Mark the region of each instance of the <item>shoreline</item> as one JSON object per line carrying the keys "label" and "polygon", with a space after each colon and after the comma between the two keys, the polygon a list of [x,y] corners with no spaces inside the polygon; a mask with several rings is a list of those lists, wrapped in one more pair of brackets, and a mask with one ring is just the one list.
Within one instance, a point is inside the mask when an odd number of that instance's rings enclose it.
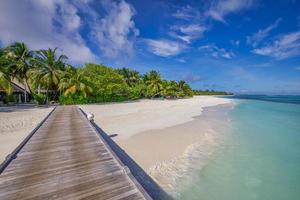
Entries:
{"label": "shoreline", "polygon": [[121,140],[126,139],[134,135],[139,134],[145,131],[165,128],[174,126],[179,124],[183,124],[194,120],[194,117],[200,115],[205,107],[214,106],[233,102],[233,100],[218,97],[208,96],[197,96],[189,99],[167,100],[141,100],[137,102],[100,105],[95,104],[85,105],[77,105],[86,112],[92,112],[95,116],[94,121],[106,132],[110,135],[115,135],[114,140]]}
{"label": "shoreline", "polygon": [[129,104],[99,105],[89,105],[79,106],[86,112],[92,112],[95,116],[95,123],[117,144],[145,171],[156,181],[159,186],[172,196],[176,196],[176,189],[185,178],[187,178],[191,167],[196,163],[203,165],[219,144],[218,137],[222,132],[230,126],[229,120],[227,114],[230,109],[234,107],[235,101],[228,99],[210,96],[199,96],[191,99],[179,100],[149,101],[145,100]]}
{"label": "shoreline", "polygon": [[194,165],[203,167],[207,161],[217,148],[222,143],[220,139],[221,135],[230,128],[230,121],[227,114],[234,107],[234,103],[230,103],[228,104],[206,107],[201,115],[195,117],[193,121],[171,127],[155,130],[151,130],[135,135],[128,139],[116,141],[150,176],[166,191],[173,196],[177,196],[178,189],[183,181],[189,178],[189,174],[193,169]]}
{"label": "shoreline", "polygon": [[[150,176],[155,180],[160,187],[173,196],[176,189],[180,182],[187,177],[191,167],[197,162],[203,164],[219,143],[218,138],[219,130],[229,128],[229,122],[226,117],[226,112],[236,104],[234,100],[211,96],[199,96],[190,99],[170,100],[157,100],[159,101],[145,100],[115,104],[93,105],[78,105],[86,112],[91,112],[95,114],[95,123],[126,153]],[[0,158],[4,160],[7,154],[11,153],[12,151],[44,117],[50,112],[52,108],[30,107],[11,107],[10,110],[0,110],[1,119]]]}

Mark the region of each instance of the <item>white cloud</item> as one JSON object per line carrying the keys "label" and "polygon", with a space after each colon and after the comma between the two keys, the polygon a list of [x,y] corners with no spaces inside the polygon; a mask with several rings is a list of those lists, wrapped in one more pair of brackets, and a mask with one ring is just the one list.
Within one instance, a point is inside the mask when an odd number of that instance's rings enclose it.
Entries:
{"label": "white cloud", "polygon": [[170,33],[170,35],[174,37],[182,40],[185,42],[190,43],[192,40],[197,39],[203,36],[203,34],[207,29],[207,28],[198,24],[187,24],[189,25],[173,26],[172,25],[171,30],[175,31]]}
{"label": "white cloud", "polygon": [[229,51],[223,48],[220,48],[213,44],[209,44],[209,45],[200,46],[198,49],[203,52],[212,56],[212,57],[219,58],[231,59],[236,55],[231,51]]}
{"label": "white cloud", "polygon": [[185,45],[178,42],[164,39],[158,40],[148,39],[144,39],[145,42],[148,46],[149,51],[156,55],[163,57],[168,57],[180,54],[181,53],[186,49],[186,47]]}
{"label": "white cloud", "polygon": [[181,58],[175,60],[177,60],[177,61],[182,63],[186,63],[186,60]]}
{"label": "white cloud", "polygon": [[198,75],[193,73],[187,73],[183,75],[182,79],[189,83],[193,83],[198,82],[202,80],[201,76]]}
{"label": "white cloud", "polygon": [[229,0],[225,1],[223,0],[219,0],[214,3],[212,3],[210,7],[206,13],[206,16],[213,18],[214,20],[226,23],[225,19],[223,18],[227,15],[231,13],[233,13],[249,8],[252,6],[254,1],[252,0]]}
{"label": "white cloud", "polygon": [[252,52],[256,54],[273,57],[280,60],[281,59],[298,56],[300,55],[300,31],[290,33],[286,34],[276,37],[276,39],[263,46],[259,48],[254,49]]}
{"label": "white cloud", "polygon": [[59,0],[47,1],[31,0],[25,1],[12,0],[8,1],[0,1],[0,40],[3,45],[8,45],[13,42],[18,41],[22,41],[28,44],[30,48],[34,49],[51,48],[59,47],[63,52],[63,53],[69,57],[72,62],[78,63],[95,60],[95,57],[79,33],[79,30],[82,22],[77,12],[78,11],[77,7],[67,1]]}
{"label": "white cloud", "polygon": [[278,19],[273,23],[266,28],[265,29],[261,29],[257,32],[255,33],[251,36],[247,36],[246,41],[247,39],[247,43],[252,45],[254,47],[258,46],[261,42],[261,41],[265,39],[273,29],[277,28],[281,20],[281,18]]}
{"label": "white cloud", "polygon": [[[208,31],[211,25],[210,20],[212,19],[226,23],[225,16],[231,13],[235,13],[251,7],[253,4],[254,0],[217,0],[215,1],[204,1],[201,8],[197,8],[188,5],[177,10],[172,16],[185,24],[179,23],[180,25],[171,26],[171,31],[169,31],[169,35],[174,38],[179,39],[189,44],[194,40],[201,38],[206,31]],[[236,46],[239,46],[239,41],[236,41]]]}
{"label": "white cloud", "polygon": [[240,43],[240,40],[231,40],[230,43],[235,46],[238,47],[239,47]]}
{"label": "white cloud", "polygon": [[105,56],[110,57],[116,57],[122,54],[131,55],[133,52],[133,44],[136,37],[139,33],[139,30],[135,26],[135,24],[132,18],[135,14],[134,8],[129,4],[122,0],[123,1],[117,2],[104,1],[105,6],[104,7],[107,13],[107,15],[102,18],[99,23],[94,25],[93,30],[93,34],[101,49]]}
{"label": "white cloud", "polygon": [[190,21],[191,20],[196,18],[194,17],[197,17],[200,13],[195,9],[188,5],[187,6],[177,10],[172,16],[179,19],[184,20]]}

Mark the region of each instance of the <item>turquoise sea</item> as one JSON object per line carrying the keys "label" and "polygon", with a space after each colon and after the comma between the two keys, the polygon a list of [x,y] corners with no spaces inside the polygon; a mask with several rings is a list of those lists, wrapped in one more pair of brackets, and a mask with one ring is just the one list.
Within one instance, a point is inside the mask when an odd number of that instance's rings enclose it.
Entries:
{"label": "turquoise sea", "polygon": [[231,128],[222,135],[222,143],[211,157],[204,167],[196,168],[192,173],[192,179],[180,189],[180,194],[179,199],[194,200],[296,200],[300,199],[300,96],[280,96],[247,95],[230,97],[235,99],[238,103],[229,113],[229,117],[231,121]]}

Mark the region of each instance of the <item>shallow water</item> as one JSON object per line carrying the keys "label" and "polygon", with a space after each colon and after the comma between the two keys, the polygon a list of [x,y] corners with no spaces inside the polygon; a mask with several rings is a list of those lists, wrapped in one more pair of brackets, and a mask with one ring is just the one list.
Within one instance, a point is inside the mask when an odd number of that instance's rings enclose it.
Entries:
{"label": "shallow water", "polygon": [[[300,105],[297,100],[292,103],[279,103],[278,101],[284,102],[284,96],[276,97],[276,103],[272,97],[268,96],[273,101],[261,101],[265,99],[260,97],[256,100],[252,95],[251,99],[239,97],[238,102],[234,109],[229,112],[229,116],[231,120],[231,128],[222,134],[218,135],[222,141],[213,155],[212,154],[204,166],[193,166],[192,174],[191,178],[180,186],[178,199],[227,200],[250,200],[254,199],[269,200],[279,200],[286,199],[291,200],[300,198]],[[289,101],[293,97],[289,96]]]}

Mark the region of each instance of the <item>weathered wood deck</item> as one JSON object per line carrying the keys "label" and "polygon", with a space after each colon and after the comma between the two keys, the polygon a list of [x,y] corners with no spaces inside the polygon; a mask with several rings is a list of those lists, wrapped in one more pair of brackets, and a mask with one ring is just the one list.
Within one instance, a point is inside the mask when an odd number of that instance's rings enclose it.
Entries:
{"label": "weathered wood deck", "polygon": [[5,200],[20,199],[24,200],[29,199],[70,199],[74,200],[81,199],[128,199],[132,200],[137,199],[151,199],[141,187],[127,170],[126,171],[118,159],[90,124],[75,106],[56,107],[56,109],[31,138],[18,154],[17,158],[11,161],[0,176],[0,199]]}

